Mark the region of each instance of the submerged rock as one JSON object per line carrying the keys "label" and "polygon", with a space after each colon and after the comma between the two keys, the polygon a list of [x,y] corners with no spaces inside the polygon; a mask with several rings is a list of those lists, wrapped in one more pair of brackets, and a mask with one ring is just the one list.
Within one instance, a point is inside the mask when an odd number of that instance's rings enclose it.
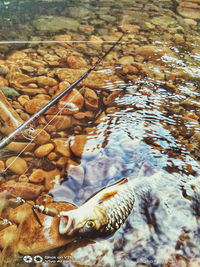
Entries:
{"label": "submerged rock", "polygon": [[70,30],[76,31],[78,29],[79,25],[78,21],[74,19],[68,17],[60,16],[40,16],[37,20],[33,22],[33,24],[38,31],[53,32],[55,32],[60,31],[65,29]]}

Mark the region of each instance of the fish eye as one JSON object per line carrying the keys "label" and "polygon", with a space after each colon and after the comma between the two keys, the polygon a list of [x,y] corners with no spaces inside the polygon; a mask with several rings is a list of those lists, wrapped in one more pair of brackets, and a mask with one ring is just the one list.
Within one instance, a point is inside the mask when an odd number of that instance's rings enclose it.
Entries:
{"label": "fish eye", "polygon": [[96,227],[95,226],[95,222],[93,221],[87,221],[85,225],[85,227],[90,228]]}

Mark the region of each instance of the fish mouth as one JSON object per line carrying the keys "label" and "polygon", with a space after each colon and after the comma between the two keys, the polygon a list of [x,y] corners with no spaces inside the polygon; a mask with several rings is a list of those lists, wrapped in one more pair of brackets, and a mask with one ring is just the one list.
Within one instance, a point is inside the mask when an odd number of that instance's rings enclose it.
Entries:
{"label": "fish mouth", "polygon": [[62,216],[60,220],[59,227],[59,233],[63,235],[63,234],[67,234],[69,236],[73,235],[74,231],[74,219],[69,217],[70,216],[64,215],[66,216]]}

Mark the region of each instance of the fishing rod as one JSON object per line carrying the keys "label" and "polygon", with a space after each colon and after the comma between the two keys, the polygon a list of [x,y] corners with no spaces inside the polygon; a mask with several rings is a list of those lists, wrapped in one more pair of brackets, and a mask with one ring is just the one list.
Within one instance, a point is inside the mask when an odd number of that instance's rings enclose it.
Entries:
{"label": "fishing rod", "polygon": [[1,140],[0,143],[0,149],[4,148],[6,146],[10,143],[11,143],[13,139],[23,131],[26,130],[26,127],[35,121],[40,115],[44,114],[47,110],[58,102],[62,97],[68,93],[74,88],[94,70],[102,61],[114,48],[115,46],[119,44],[123,37],[124,37],[125,33],[124,32],[121,36],[113,45],[102,57],[98,59],[96,63],[88,70],[74,82],[62,92],[53,99],[37,112],[26,121],[22,124],[6,137]]}

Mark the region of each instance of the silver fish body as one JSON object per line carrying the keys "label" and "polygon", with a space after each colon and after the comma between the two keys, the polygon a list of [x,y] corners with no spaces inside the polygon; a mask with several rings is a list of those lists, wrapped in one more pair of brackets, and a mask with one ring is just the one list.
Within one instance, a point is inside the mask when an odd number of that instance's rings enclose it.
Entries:
{"label": "silver fish body", "polygon": [[131,212],[134,204],[135,198],[134,199],[133,188],[129,184],[127,179],[125,178],[110,186],[106,187],[99,191],[91,197],[81,206],[77,209],[69,211],[64,211],[60,213],[61,219],[60,218],[59,230],[60,234],[65,234],[70,236],[75,235],[79,235],[89,237],[96,237],[109,235],[113,233],[120,228],[127,218]]}

